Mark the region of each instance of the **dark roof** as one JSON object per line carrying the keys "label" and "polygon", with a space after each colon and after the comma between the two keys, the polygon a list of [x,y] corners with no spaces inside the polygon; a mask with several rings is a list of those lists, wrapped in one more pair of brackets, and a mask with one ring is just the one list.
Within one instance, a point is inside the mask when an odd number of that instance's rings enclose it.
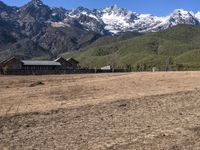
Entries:
{"label": "dark roof", "polygon": [[68,58],[67,61],[73,61],[77,63],[80,63],[78,61],[73,58]]}
{"label": "dark roof", "polygon": [[53,61],[57,61],[61,59],[62,59],[66,61],[68,61],[66,59],[62,57],[59,57]]}
{"label": "dark roof", "polygon": [[1,66],[8,60],[4,60],[0,62],[0,66]]}
{"label": "dark roof", "polygon": [[64,59],[66,58],[60,57],[58,58],[53,61],[45,61],[29,60],[21,60],[21,61],[18,59],[14,57],[12,57],[10,58],[5,60],[1,62],[0,61],[0,65],[2,65],[8,62],[13,59],[17,59],[18,60],[22,63],[24,64],[22,65],[33,66],[61,66],[60,62],[56,62],[60,59],[62,59],[67,60],[65,61],[71,64],[72,60],[73,61],[77,63],[79,63],[79,62],[72,58]]}
{"label": "dark roof", "polygon": [[71,58],[65,59],[65,58],[61,56],[62,57],[59,57],[53,61],[57,61],[61,59],[62,59],[71,64],[72,61],[76,63],[80,63],[78,61],[73,58]]}
{"label": "dark roof", "polygon": [[58,62],[52,61],[38,61],[30,60],[32,61],[26,60],[25,60],[20,61],[24,64],[22,65],[33,66],[60,66],[62,65]]}
{"label": "dark roof", "polygon": [[8,62],[14,59],[17,60],[19,60],[20,62],[20,60],[14,57],[10,57],[10,58],[4,60],[0,62],[0,66],[3,66]]}
{"label": "dark roof", "polygon": [[14,57],[10,57],[10,58],[4,60],[0,63],[4,63],[9,61],[13,59],[18,59]]}

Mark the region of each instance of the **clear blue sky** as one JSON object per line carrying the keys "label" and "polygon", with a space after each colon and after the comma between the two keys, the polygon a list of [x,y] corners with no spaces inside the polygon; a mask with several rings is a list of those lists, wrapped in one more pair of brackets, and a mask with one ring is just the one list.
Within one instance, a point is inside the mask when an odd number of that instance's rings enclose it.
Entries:
{"label": "clear blue sky", "polygon": [[[67,9],[71,9],[80,6],[86,7],[91,9],[96,8],[104,8],[104,7],[116,4],[120,7],[126,8],[133,11],[140,13],[151,13],[151,14],[160,16],[167,15],[173,10],[178,8],[182,8],[187,10],[197,12],[195,11],[200,11],[200,0],[43,0],[44,3],[50,6],[56,7],[60,7],[61,6]],[[29,1],[30,0],[1,0],[4,2],[9,5],[21,6]]]}

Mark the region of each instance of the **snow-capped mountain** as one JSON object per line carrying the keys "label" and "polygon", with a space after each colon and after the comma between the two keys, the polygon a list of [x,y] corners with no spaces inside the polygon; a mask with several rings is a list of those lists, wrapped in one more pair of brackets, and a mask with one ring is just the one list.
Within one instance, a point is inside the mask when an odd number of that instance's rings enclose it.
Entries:
{"label": "snow-capped mountain", "polygon": [[108,7],[102,10],[102,12],[100,18],[105,24],[105,29],[115,34],[121,31],[132,30],[132,28],[136,19],[137,19],[137,14],[135,13],[122,8],[120,8],[115,5],[114,6]]}
{"label": "snow-capped mountain", "polygon": [[[156,32],[179,24],[183,24],[200,25],[200,11],[196,13],[188,11],[181,9],[177,9],[172,12],[169,16],[158,17],[151,14],[141,14],[121,8],[116,5],[111,6],[103,9],[95,9],[91,10],[83,7],[79,7],[75,9],[71,10],[67,10],[63,8],[51,8],[46,5],[40,0],[31,0],[30,2],[23,6],[19,8],[15,7],[8,7],[1,1],[0,19],[9,20],[12,22],[16,20],[16,24],[19,24],[22,28],[23,32],[27,35],[32,35],[36,34],[44,27],[50,25],[55,28],[62,27],[70,27],[74,26],[82,29],[86,31],[93,31],[102,35],[107,34],[118,34],[122,32],[126,32],[130,31],[137,32]],[[29,29],[33,30],[35,31],[29,31]]]}
{"label": "snow-capped mountain", "polygon": [[195,13],[181,9],[177,9],[172,12],[169,16],[160,17],[151,15],[152,14],[139,14],[135,12],[127,10],[128,9],[121,8],[116,5],[99,10],[95,10],[97,9],[91,10],[90,10],[86,8],[80,7],[76,8],[78,9],[68,10],[65,15],[67,19],[62,20],[65,21],[70,19],[68,18],[73,18],[73,20],[76,20],[82,26],[87,30],[91,30],[102,34],[106,32],[112,33],[113,34],[117,34],[121,32],[133,31],[136,32],[154,32],[169,28],[170,27],[180,24],[184,24],[199,25],[200,23],[200,12]]}
{"label": "snow-capped mountain", "polygon": [[65,15],[66,17],[63,21],[68,23],[68,24],[72,23],[72,24],[76,23],[77,24],[81,27],[88,31],[94,31],[98,33],[105,34],[106,34],[105,25],[103,21],[100,16],[101,16],[101,12],[98,10],[90,10],[86,8],[82,7],[78,7],[77,9],[74,9],[70,11],[67,11]]}
{"label": "snow-capped mountain", "polygon": [[195,15],[195,16],[198,20],[200,23],[200,11],[198,11]]}
{"label": "snow-capped mountain", "polygon": [[49,57],[62,53],[81,49],[89,45],[104,35],[113,35],[120,34],[124,32],[156,32],[180,24],[188,24],[200,26],[200,12],[192,12],[181,9],[174,10],[170,15],[161,17],[150,14],[141,14],[119,7],[115,5],[101,9],[95,9],[91,10],[83,7],[79,7],[71,10],[67,10],[64,8],[51,8],[43,3],[42,0],[31,0],[25,5],[20,7],[10,6],[6,5],[2,0],[0,0],[0,47],[1,51],[5,51],[5,56],[7,56],[7,52],[14,55],[18,50],[21,55],[21,51],[23,48],[25,56],[30,57],[42,55],[47,52]]}
{"label": "snow-capped mountain", "polygon": [[179,24],[187,24],[198,25],[199,23],[198,19],[195,16],[192,12],[189,12],[182,9],[178,9],[174,11],[169,17],[168,24],[169,22],[169,27]]}

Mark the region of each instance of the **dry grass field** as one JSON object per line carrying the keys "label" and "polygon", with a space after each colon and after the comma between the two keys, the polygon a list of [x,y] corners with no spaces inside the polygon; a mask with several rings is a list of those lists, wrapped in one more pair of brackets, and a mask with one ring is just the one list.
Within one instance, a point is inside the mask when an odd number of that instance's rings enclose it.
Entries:
{"label": "dry grass field", "polygon": [[[134,150],[200,150],[200,72],[159,72],[157,73],[132,73],[98,74],[64,75],[34,76],[0,76],[0,149],[20,149],[43,149],[47,150],[52,149],[64,149],[97,150],[112,149],[123,150],[127,149]],[[41,81],[44,85],[29,86],[37,81]]]}

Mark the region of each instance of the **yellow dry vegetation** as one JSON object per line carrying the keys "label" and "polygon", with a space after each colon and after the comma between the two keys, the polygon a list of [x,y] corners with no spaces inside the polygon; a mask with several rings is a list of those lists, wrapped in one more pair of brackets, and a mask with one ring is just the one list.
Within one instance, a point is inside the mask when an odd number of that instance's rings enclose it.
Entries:
{"label": "yellow dry vegetation", "polygon": [[[89,150],[87,149],[102,150],[113,149],[120,150],[124,149],[151,150],[190,150],[199,150],[200,146],[200,72],[146,72],[144,73],[132,73],[98,74],[55,75],[43,76],[0,76],[0,149],[74,149]],[[38,80],[45,84],[41,84],[33,86]]]}
{"label": "yellow dry vegetation", "polygon": [[[35,76],[0,76],[0,104],[0,115],[11,114],[15,114],[19,113],[44,111],[61,108],[66,108],[77,107],[85,105],[93,105],[101,103],[121,100],[125,99],[125,100],[129,99],[161,94],[174,93],[180,91],[186,91],[195,89],[200,88],[200,72],[161,72],[157,73],[133,73],[99,74],[64,75]],[[46,85],[37,86],[33,87],[29,87],[30,85],[38,80],[43,82]]]}

